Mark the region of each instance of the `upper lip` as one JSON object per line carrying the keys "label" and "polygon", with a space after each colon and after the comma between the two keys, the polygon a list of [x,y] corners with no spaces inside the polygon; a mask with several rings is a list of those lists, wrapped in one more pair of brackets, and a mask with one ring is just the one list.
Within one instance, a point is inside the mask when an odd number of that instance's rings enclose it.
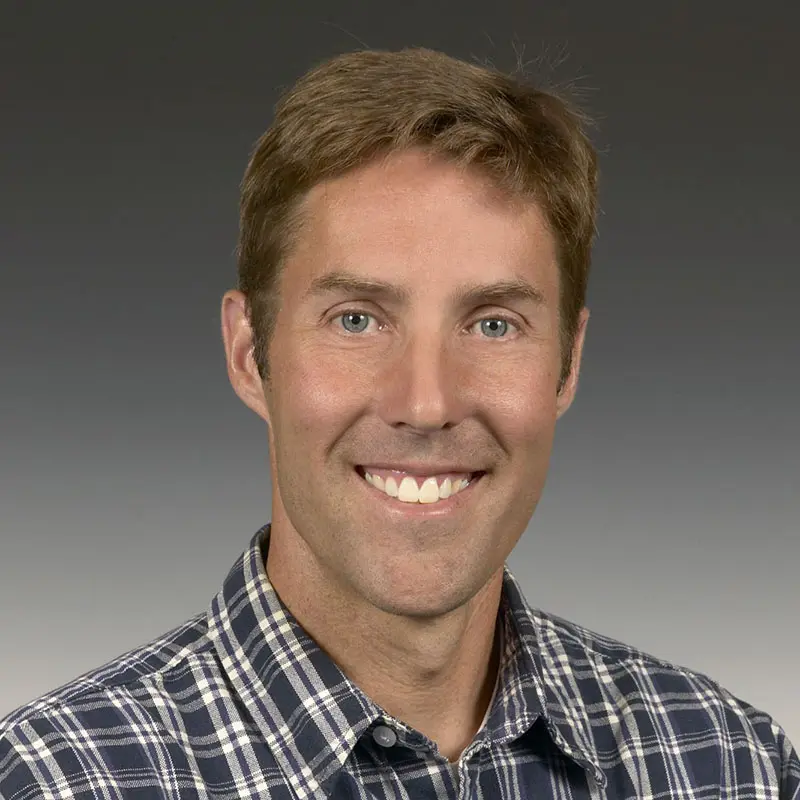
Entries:
{"label": "upper lip", "polygon": [[382,463],[362,464],[358,466],[369,471],[370,469],[392,470],[404,472],[416,475],[434,475],[450,473],[470,474],[485,471],[480,469],[476,469],[467,466],[455,464],[441,464],[398,462],[391,463]]}

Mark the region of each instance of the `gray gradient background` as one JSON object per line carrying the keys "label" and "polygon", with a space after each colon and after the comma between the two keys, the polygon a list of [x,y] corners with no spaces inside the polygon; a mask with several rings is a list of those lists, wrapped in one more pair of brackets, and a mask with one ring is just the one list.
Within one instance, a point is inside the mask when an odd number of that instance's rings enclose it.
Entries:
{"label": "gray gradient background", "polygon": [[582,1],[555,3],[296,3],[166,4],[6,3],[3,8],[0,207],[2,384],[0,426],[0,714],[205,610],[230,566],[271,511],[266,427],[233,394],[226,376],[219,326],[219,298],[234,283],[238,185],[252,144],[269,123],[276,94],[316,60],[357,47],[353,35],[374,47],[430,46],[512,67],[516,51],[570,55],[553,73],[557,80],[580,76],[587,107],[601,118],[595,139],[602,152],[602,213],[589,297],[592,314],[578,399],[559,427],[547,490],[528,530],[509,560],[532,603],[677,663],[711,674],[743,699],[772,713],[800,744],[798,539],[800,458],[797,308],[799,3],[760,2],[739,13],[729,2],[629,3]]}

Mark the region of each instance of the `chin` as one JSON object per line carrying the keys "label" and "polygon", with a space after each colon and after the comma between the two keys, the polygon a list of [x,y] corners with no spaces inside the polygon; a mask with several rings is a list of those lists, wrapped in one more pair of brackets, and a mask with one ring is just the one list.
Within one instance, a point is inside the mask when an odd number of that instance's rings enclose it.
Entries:
{"label": "chin", "polygon": [[468,602],[487,584],[482,575],[471,576],[468,569],[460,568],[443,570],[430,562],[436,559],[426,558],[426,564],[419,564],[417,568],[408,562],[393,570],[388,567],[381,573],[362,576],[356,583],[357,591],[373,606],[388,614],[421,619],[438,617],[451,612]]}

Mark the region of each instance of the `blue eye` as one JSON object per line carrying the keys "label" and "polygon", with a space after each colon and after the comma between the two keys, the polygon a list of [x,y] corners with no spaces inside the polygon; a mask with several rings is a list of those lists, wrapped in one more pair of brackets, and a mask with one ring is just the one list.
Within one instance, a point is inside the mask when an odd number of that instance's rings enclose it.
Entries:
{"label": "blue eye", "polygon": [[[518,324],[499,315],[498,317],[485,317],[472,324],[473,329],[477,324],[481,324],[481,332],[485,338],[499,339],[506,338],[510,327],[517,329]],[[350,310],[336,316],[336,320],[342,320],[342,326],[348,334],[360,334],[365,332],[373,316],[358,310]]]}
{"label": "blue eye", "polygon": [[[363,323],[369,319],[369,315],[355,311],[351,311],[340,315],[339,319],[346,320],[355,320],[355,327],[359,327]],[[360,327],[359,330],[350,330],[345,323],[343,323],[346,331],[353,333],[362,333],[365,327]]]}
{"label": "blue eye", "polygon": [[[482,328],[482,332],[487,335],[488,338],[502,338],[508,328],[508,322],[502,318],[485,318],[480,321]],[[494,325],[497,327],[490,327],[490,325]]]}

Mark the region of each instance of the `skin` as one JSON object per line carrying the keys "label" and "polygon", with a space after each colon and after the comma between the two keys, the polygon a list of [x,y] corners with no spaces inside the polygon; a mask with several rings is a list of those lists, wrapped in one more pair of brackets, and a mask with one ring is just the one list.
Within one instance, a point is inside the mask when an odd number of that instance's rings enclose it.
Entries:
{"label": "skin", "polygon": [[[228,291],[222,301],[222,330],[230,382],[241,400],[268,423],[273,505],[267,573],[280,598],[311,636],[353,682],[390,714],[432,738],[446,759],[455,762],[480,728],[497,680],[496,618],[501,595],[503,565],[528,524],[544,488],[556,422],[571,404],[575,393],[588,313],[584,308],[573,350],[571,374],[559,393],[559,279],[554,240],[536,204],[508,201],[476,174],[410,150],[315,186],[304,201],[305,223],[285,265],[280,287],[282,302],[269,352],[272,379],[263,385],[252,355],[252,333],[240,291]],[[354,469],[354,465],[408,460],[466,463],[488,470],[461,511],[438,518],[395,519]],[[406,304],[340,294],[306,297],[311,281],[327,272],[342,270],[406,287],[412,295]],[[453,306],[450,294],[461,285],[520,277],[538,289],[544,299],[467,308]],[[510,321],[494,337],[481,320],[497,320],[498,314]],[[355,311],[368,315],[367,321],[341,315]]]}

